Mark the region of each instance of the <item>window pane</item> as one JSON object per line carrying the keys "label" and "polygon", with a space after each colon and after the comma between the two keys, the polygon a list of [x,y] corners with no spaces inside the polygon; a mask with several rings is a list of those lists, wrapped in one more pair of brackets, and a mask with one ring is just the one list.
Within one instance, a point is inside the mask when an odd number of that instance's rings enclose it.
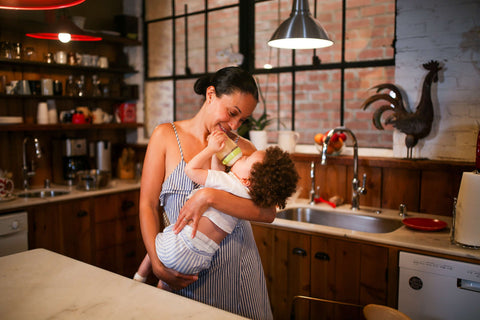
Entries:
{"label": "window pane", "polygon": [[180,80],[176,81],[176,120],[182,120],[192,118],[200,109],[204,101],[204,96],[195,94],[193,87],[196,79],[188,79],[184,80]]}
{"label": "window pane", "polygon": [[[315,10],[314,1],[309,1],[310,5],[310,11],[315,18],[319,21],[321,25],[326,31],[331,39],[334,43],[332,46],[324,48],[316,49],[315,52],[321,63],[332,63],[341,61],[342,23],[342,0],[316,0],[317,4],[317,12],[315,16]],[[314,54],[314,50],[296,50],[296,65],[311,65]]]}
{"label": "window pane", "polygon": [[[379,67],[373,68],[350,69],[345,71],[345,126],[352,130],[355,134],[358,140],[359,147],[382,147],[391,148],[393,143],[393,128],[389,125],[384,127],[385,130],[379,130],[375,128],[372,122],[372,118],[375,111],[381,106],[387,104],[385,100],[379,101],[371,105],[364,111],[360,108],[363,102],[369,97],[376,94],[376,90],[368,90],[374,86],[383,83],[394,83],[394,67]],[[384,117],[393,114],[390,112],[385,112]]]}
{"label": "window pane", "polygon": [[295,106],[295,130],[300,133],[299,143],[312,144],[315,134],[320,132],[322,133],[332,128],[340,125],[340,86],[341,74],[339,70],[322,70],[318,71],[305,71],[296,73]]}
{"label": "window pane", "polygon": [[[197,14],[195,15],[188,16],[188,35],[187,33],[188,41],[188,66],[192,74],[205,73],[205,64],[204,59],[205,55],[204,14]],[[176,69],[175,71],[177,75],[186,75],[185,40],[185,24],[186,22],[184,17],[183,17],[176,20],[176,39],[175,37],[176,45],[175,49],[176,51]]]}
{"label": "window pane", "polygon": [[[205,1],[203,0],[176,0],[175,3],[175,14],[176,16],[185,14],[185,5],[187,5],[187,12],[190,13],[201,11],[205,11]],[[162,2],[166,0],[161,0],[161,2]],[[171,0],[166,1],[171,2]]]}
{"label": "window pane", "polygon": [[269,47],[267,43],[280,23],[288,17],[291,11],[292,4],[290,0],[270,1],[257,3],[255,6],[255,68],[263,68],[265,64],[270,63],[273,67],[284,66],[290,66],[291,62],[292,50],[278,49]]}
{"label": "window pane", "polygon": [[237,60],[239,50],[238,46],[239,40],[238,20],[239,16],[239,11],[238,7],[223,10],[213,11],[208,14],[208,72],[214,72],[223,67],[231,65],[238,65],[242,62]]}
{"label": "window pane", "polygon": [[239,0],[208,0],[208,5],[209,9],[220,7],[228,5],[237,4],[239,3]]}
{"label": "window pane", "polygon": [[346,31],[345,57],[346,61],[359,61],[384,59],[393,58],[394,54],[393,45],[395,28],[395,2],[391,0],[379,0],[366,5],[362,2],[352,1],[347,1],[346,24],[347,33]]}
{"label": "window pane", "polygon": [[147,73],[148,77],[169,76],[173,75],[172,42],[172,24],[171,20],[167,20],[148,24],[148,71]]}
{"label": "window pane", "polygon": [[167,81],[151,81],[145,83],[145,125],[148,136],[150,137],[155,127],[159,124],[173,121],[173,81],[169,80]]}
{"label": "window pane", "polygon": [[171,1],[146,0],[145,1],[145,20],[147,21],[155,19],[158,19],[170,16],[172,15]]}

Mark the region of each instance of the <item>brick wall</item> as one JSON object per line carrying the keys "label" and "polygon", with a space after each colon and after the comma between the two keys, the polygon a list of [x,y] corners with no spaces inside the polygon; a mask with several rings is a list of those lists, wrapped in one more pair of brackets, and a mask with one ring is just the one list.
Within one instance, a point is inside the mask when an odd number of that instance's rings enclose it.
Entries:
{"label": "brick wall", "polygon": [[[429,60],[437,60],[444,64],[444,69],[440,75],[438,84],[433,87],[435,110],[435,117],[432,132],[414,148],[414,156],[435,159],[448,159],[474,161],[475,149],[480,118],[480,28],[478,23],[480,14],[480,2],[476,0],[465,0],[461,1],[451,0],[398,0],[397,14],[397,32],[395,81],[407,92],[409,105],[414,109],[419,102],[422,81],[426,73],[420,66]],[[395,132],[393,148],[394,156],[401,157],[405,155],[404,134]]]}

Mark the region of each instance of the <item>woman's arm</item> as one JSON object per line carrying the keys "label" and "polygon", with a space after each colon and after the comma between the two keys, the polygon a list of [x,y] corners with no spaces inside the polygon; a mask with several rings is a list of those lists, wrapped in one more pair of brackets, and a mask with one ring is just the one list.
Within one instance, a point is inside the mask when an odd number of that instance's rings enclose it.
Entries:
{"label": "woman's arm", "polygon": [[143,168],[141,183],[139,212],[141,231],[144,244],[152,264],[153,273],[160,279],[168,284],[172,289],[177,290],[182,288],[197,280],[196,276],[186,275],[182,275],[175,271],[164,267],[158,258],[155,248],[155,240],[156,236],[160,231],[160,220],[161,209],[159,205],[159,197],[164,179],[165,175],[166,161],[166,151],[168,147],[168,135],[172,134],[168,124],[157,127],[151,137],[148,145]]}
{"label": "woman's arm", "polygon": [[270,223],[275,219],[276,211],[276,207],[266,208],[261,208],[257,206],[250,200],[245,198],[239,197],[227,192],[211,188],[204,188],[197,191],[184,205],[180,211],[178,219],[174,227],[174,232],[178,233],[191,220],[193,220],[192,230],[192,237],[195,236],[199,220],[208,207],[212,207],[227,214],[241,219],[253,221],[266,222]]}

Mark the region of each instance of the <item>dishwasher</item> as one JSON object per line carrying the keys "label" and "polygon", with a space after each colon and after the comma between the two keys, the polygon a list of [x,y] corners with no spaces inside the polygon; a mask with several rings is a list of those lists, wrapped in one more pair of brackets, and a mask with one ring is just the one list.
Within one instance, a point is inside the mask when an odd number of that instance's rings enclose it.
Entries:
{"label": "dishwasher", "polygon": [[17,212],[9,214],[0,215],[0,257],[28,250],[28,217],[27,212]]}
{"label": "dishwasher", "polygon": [[480,319],[480,265],[417,254],[405,252],[400,252],[399,261],[399,281],[398,310],[404,313],[413,319],[432,320],[463,320]]}

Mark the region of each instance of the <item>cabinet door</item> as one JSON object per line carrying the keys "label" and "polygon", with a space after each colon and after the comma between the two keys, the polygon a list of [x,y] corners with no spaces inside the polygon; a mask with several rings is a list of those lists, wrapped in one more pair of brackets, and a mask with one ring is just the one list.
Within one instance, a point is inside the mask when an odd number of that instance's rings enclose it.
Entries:
{"label": "cabinet door", "polygon": [[272,292],[272,283],[273,279],[272,275],[273,267],[275,263],[274,259],[274,255],[272,254],[274,246],[274,229],[267,227],[261,226],[256,224],[252,224],[252,228],[254,236],[259,253],[261,259],[266,280],[267,289],[269,293]]}
{"label": "cabinet door", "polygon": [[63,253],[62,233],[62,229],[58,205],[54,203],[40,206],[36,206],[29,209],[28,214],[29,231],[28,235],[29,241],[29,249],[44,248],[59,253]]}
{"label": "cabinet door", "polygon": [[[275,230],[273,258],[272,287],[270,293],[270,297],[272,304],[272,309],[275,319],[289,319],[292,307],[293,297],[299,295],[310,296],[310,236],[303,234],[294,232],[279,230]],[[309,314],[308,305],[305,301],[297,301],[295,304],[295,311],[296,319],[308,319]]]}
{"label": "cabinet door", "polygon": [[92,204],[89,198],[61,203],[58,206],[62,227],[63,253],[68,256],[87,263],[92,263],[92,234],[91,230],[92,218]]}
{"label": "cabinet door", "polygon": [[[387,305],[387,280],[386,275],[388,263],[388,248],[317,236],[312,236],[311,293],[313,297],[321,298],[333,301],[350,303],[362,306],[371,303]],[[361,308],[319,302],[321,303],[311,303],[311,319],[363,319]]]}

